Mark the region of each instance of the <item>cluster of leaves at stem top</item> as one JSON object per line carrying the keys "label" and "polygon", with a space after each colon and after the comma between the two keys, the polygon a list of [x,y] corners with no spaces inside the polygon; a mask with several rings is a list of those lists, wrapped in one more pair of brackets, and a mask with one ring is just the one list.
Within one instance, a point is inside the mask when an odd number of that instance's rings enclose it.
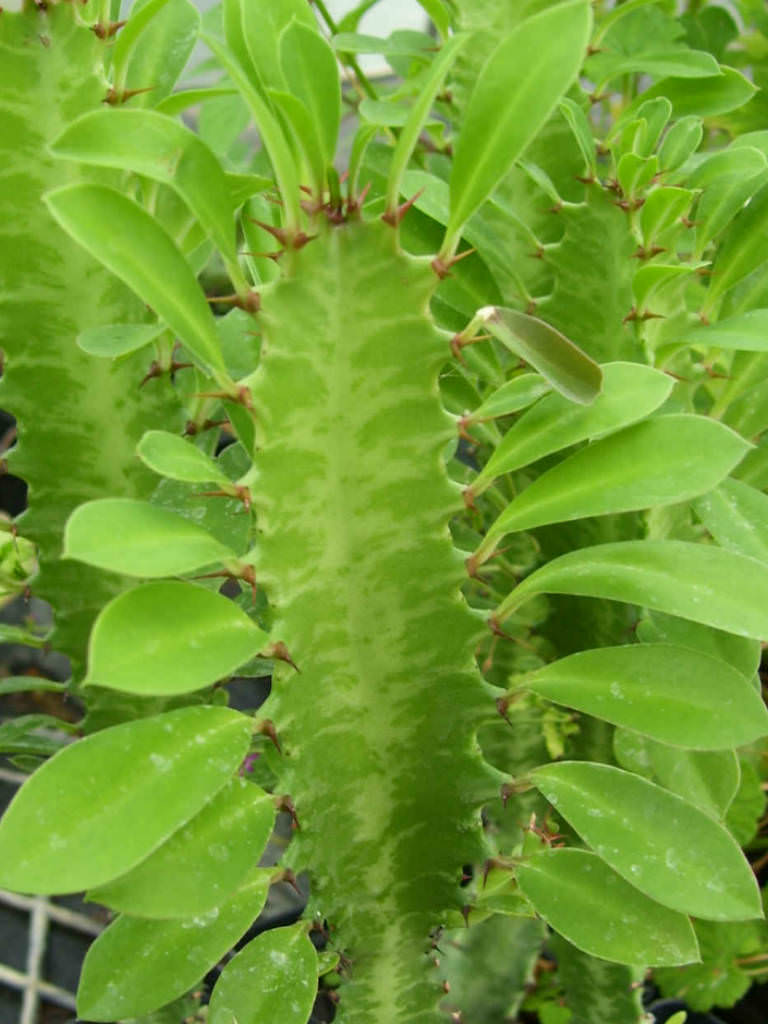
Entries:
{"label": "cluster of leaves at stem top", "polygon": [[[367,2],[337,25],[322,2],[223,0],[202,22],[188,0],[137,1],[124,24],[111,2],[31,4],[0,19],[0,145],[7,158],[1,307],[6,365],[2,400],[20,422],[11,468],[30,483],[30,509],[18,524],[40,559],[32,590],[53,604],[58,628],[49,640],[73,659],[68,692],[86,709],[74,744],[55,718],[0,724],[0,747],[34,770],[0,823],[0,885],[25,893],[86,893],[118,915],[87,953],[78,994],[78,1014],[89,1021],[134,1019],[175,1007],[249,930],[277,887],[309,875],[310,904],[296,925],[264,931],[228,960],[209,998],[212,1024],[307,1024],[320,988],[343,1024],[502,1020],[526,1005],[545,1024],[641,1020],[638,981],[650,965],[663,989],[712,1006],[724,961],[735,1000],[768,956],[759,883],[766,713],[756,672],[768,633],[766,409],[768,140],[762,129],[765,14],[742,0],[743,35],[725,9],[699,5],[681,18],[665,0],[592,7],[588,0],[424,2],[437,34],[399,31],[382,40],[357,31]],[[271,696],[255,715],[228,708],[228,678],[272,671]],[[176,86],[198,37],[208,46],[215,85]],[[384,56],[395,77],[372,85],[360,68],[360,54]],[[276,867],[275,825],[279,810],[293,819],[292,838]],[[549,988],[533,972],[546,942],[559,966]],[[345,103],[355,107],[352,143],[339,144]],[[0,693],[30,688],[9,678]]]}

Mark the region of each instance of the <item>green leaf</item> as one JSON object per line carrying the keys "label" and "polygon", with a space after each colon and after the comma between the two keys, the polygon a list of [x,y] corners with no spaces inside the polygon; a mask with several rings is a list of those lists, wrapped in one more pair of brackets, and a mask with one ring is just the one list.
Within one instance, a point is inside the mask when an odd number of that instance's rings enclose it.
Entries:
{"label": "green leaf", "polygon": [[723,819],[738,789],[740,780],[740,768],[737,755],[733,750],[691,751],[648,740],[644,740],[655,781],[716,818]]}
{"label": "green leaf", "polygon": [[695,512],[720,546],[768,564],[768,495],[738,480],[726,480],[715,490],[697,500],[693,505]]}
{"label": "green leaf", "polygon": [[624,195],[631,197],[642,194],[658,172],[658,159],[655,154],[647,158],[642,157],[633,152],[628,152],[621,157],[617,166],[616,177]]}
{"label": "green leaf", "polygon": [[337,61],[331,48],[315,29],[294,19],[281,33],[279,44],[280,65],[290,92],[302,102],[308,111],[320,142],[323,162],[326,166],[332,163],[335,154],[341,117],[341,89]]}
{"label": "green leaf", "polygon": [[717,348],[758,352],[768,352],[768,309],[754,309],[707,326],[696,327],[680,339],[683,343],[711,348]]}
{"label": "green leaf", "polygon": [[68,893],[104,883],[130,870],[194,816],[226,783],[244,757],[251,740],[251,719],[225,707],[190,707],[120,725],[95,733],[65,748],[40,767],[17,792],[0,824],[0,886],[17,891],[39,893]]}
{"label": "green leaf", "polygon": [[[695,234],[696,243],[695,254],[702,254],[711,241],[717,237],[732,221],[750,199],[768,181],[768,170],[763,166],[752,164],[739,172],[738,170],[721,174],[706,186],[697,206],[695,218],[696,223]],[[743,152],[749,154],[755,153],[764,160],[763,154],[751,149],[737,150],[732,151],[734,155]]]}
{"label": "green leaf", "polygon": [[209,564],[234,557],[234,553],[197,525],[166,509],[141,501],[107,498],[85,503],[73,512],[65,526],[64,557],[71,558],[115,572],[138,577],[161,577],[189,572]]}
{"label": "green leaf", "polygon": [[113,189],[99,185],[82,184],[63,187],[48,193],[45,200],[53,216],[72,237],[137,293],[180,338],[189,351],[215,376],[224,376],[224,366],[219,347],[212,314],[187,262],[173,241],[152,216],[132,201]]}
{"label": "green leaf", "polygon": [[659,237],[672,228],[677,227],[690,208],[695,195],[692,190],[668,186],[655,189],[648,195],[641,211],[640,220],[644,247],[649,248],[656,244]]}
{"label": "green leaf", "polygon": [[602,372],[598,364],[559,331],[538,318],[508,308],[491,306],[480,310],[476,318],[513,353],[523,359],[546,378],[553,387],[571,401],[581,404],[591,403],[600,393],[602,386]]}
{"label": "green leaf", "polygon": [[291,93],[269,88],[266,95],[280,116],[295,144],[298,153],[303,152],[311,175],[315,193],[320,194],[323,190],[326,177],[327,162],[323,155],[323,147],[317,130],[317,126],[304,103]]}
{"label": "green leaf", "polygon": [[144,32],[169,0],[149,0],[142,5],[137,5],[123,29],[117,34],[112,51],[112,70],[115,81],[119,83],[124,89],[128,64]]}
{"label": "green leaf", "polygon": [[713,546],[670,540],[663,541],[645,540],[604,544],[570,552],[553,560],[527,577],[500,606],[497,615],[503,617],[536,593],[558,593],[597,597],[640,605],[744,636],[760,639],[768,636],[768,585],[764,563]]}
{"label": "green leaf", "polygon": [[663,140],[658,152],[660,169],[665,172],[669,172],[683,165],[688,158],[696,151],[703,137],[703,125],[700,117],[696,115],[689,115],[677,121],[669,130]]}
{"label": "green leaf", "polygon": [[580,949],[600,958],[629,965],[669,966],[688,963],[700,959],[694,931],[688,918],[648,898],[627,882],[592,852],[575,849],[551,849],[534,855],[520,864],[517,873],[520,888],[548,924]]}
{"label": "green leaf", "polygon": [[498,476],[530,464],[552,453],[585,440],[623,427],[647,416],[662,404],[670,394],[674,383],[671,378],[659,371],[640,364],[618,362],[603,365],[603,390],[589,406],[578,405],[555,393],[546,396],[523,415],[505,435],[487,464],[472,484],[472,490],[477,493]]}
{"label": "green leaf", "polygon": [[567,97],[563,97],[559,104],[559,108],[561,113],[570,127],[585,163],[585,176],[597,177],[596,153],[596,145],[591,125],[583,108]]}
{"label": "green leaf", "polygon": [[663,300],[662,294],[669,285],[679,284],[682,279],[695,272],[699,267],[695,264],[672,264],[650,263],[641,267],[636,271],[632,280],[632,291],[637,311],[647,312],[649,308],[649,302]]}
{"label": "green leaf", "polygon": [[761,659],[761,646],[759,641],[739,636],[708,626],[658,612],[647,613],[636,627],[636,638],[642,642],[665,643],[694,649],[728,664],[748,680],[753,680]]}
{"label": "green leaf", "polygon": [[[130,102],[136,106],[154,106],[170,94],[177,80],[184,69],[196,43],[200,27],[200,16],[195,6],[187,0],[168,0],[142,30],[115,83],[129,90],[145,88],[149,91],[133,97]],[[131,23],[142,11],[137,9],[117,36],[116,45]]]}
{"label": "green leaf", "polygon": [[704,750],[720,750],[748,744],[768,734],[768,713],[759,695],[748,680],[735,669],[714,657],[688,648],[659,643],[598,648],[576,653],[547,665],[524,678],[522,685],[551,700],[675,746]]}
{"label": "green leaf", "polygon": [[242,936],[261,911],[266,899],[273,870],[256,868],[243,886],[224,903],[206,914],[179,919],[157,920],[121,916],[108,927],[90,947],[84,961],[77,996],[77,1014],[85,1020],[110,1022],[140,1016],[164,1005],[193,987]]}
{"label": "green leaf", "polygon": [[387,212],[395,218],[403,176],[428,117],[436,97],[445,77],[469,38],[467,33],[454,36],[444,44],[437,57],[433,60],[416,100],[412,104],[392,154],[387,184],[386,201]]}
{"label": "green leaf", "polygon": [[145,696],[167,696],[195,691],[228,675],[267,645],[269,639],[234,602],[205,588],[185,582],[158,582],[143,585],[121,594],[107,605],[96,619],[89,644],[88,671],[85,683]]}
{"label": "green leaf", "polygon": [[148,467],[160,475],[176,480],[192,483],[203,483],[214,482],[231,487],[231,482],[214,460],[191,442],[179,436],[166,431],[154,430],[146,432],[137,446],[137,454]]}
{"label": "green leaf", "polygon": [[10,676],[0,680],[0,696],[10,694],[22,692],[58,692],[66,691],[66,685],[35,676]]}
{"label": "green leaf", "polygon": [[467,418],[468,422],[479,422],[508,415],[527,407],[550,391],[552,386],[540,375],[535,373],[524,373],[507,382],[495,391],[476,409]]}
{"label": "green leaf", "polygon": [[86,329],[76,338],[79,348],[91,355],[112,358],[130,353],[147,345],[165,331],[164,324],[113,324]]}
{"label": "green leaf", "polygon": [[202,810],[146,859],[126,874],[89,892],[88,898],[118,911],[147,918],[170,918],[194,916],[207,913],[218,906],[238,888],[253,865],[258,863],[273,829],[276,811],[274,798],[252,783],[237,777],[232,779]]}
{"label": "green leaf", "polygon": [[175,92],[158,103],[155,108],[157,112],[173,116],[177,115],[194,106],[205,103],[207,101],[236,95],[236,90],[230,86],[214,86],[216,87],[186,89]]}
{"label": "green leaf", "polygon": [[635,510],[682,501],[703,493],[725,477],[743,457],[751,445],[734,432],[711,418],[682,414],[675,414],[646,420],[596,441],[572,455],[538,477],[513,500],[489,528],[480,551],[489,553],[504,534],[580,518]]}
{"label": "green leaf", "polygon": [[[655,77],[671,77],[683,79],[704,78],[719,75],[719,64],[711,54],[697,50],[688,50],[680,48],[667,51],[640,50],[635,54],[611,53],[602,53],[598,55],[599,61],[591,61],[587,63],[586,72],[589,78],[598,78],[602,84],[622,75],[638,73]],[[596,65],[594,72],[590,74],[592,64]]]}
{"label": "green leaf", "polygon": [[698,808],[645,779],[609,765],[580,762],[563,762],[539,767],[530,774],[535,786],[607,864],[642,892],[670,908],[711,920],[739,920],[763,916],[757,882],[737,843],[722,826]]}
{"label": "green leaf", "polygon": [[711,310],[722,295],[768,260],[768,250],[765,244],[765,237],[768,230],[768,184],[758,191],[734,221],[717,255],[711,277],[703,312]]}
{"label": "green leaf", "polygon": [[443,249],[451,249],[458,240],[462,227],[476,209],[491,193],[547,120],[577,75],[582,63],[591,28],[591,6],[584,0],[570,0],[540,12],[520,23],[493,53],[481,71],[465,112],[463,126],[456,144],[450,184],[451,213]]}
{"label": "green leaf", "polygon": [[622,114],[622,121],[630,119],[641,102],[663,96],[671,101],[675,119],[695,114],[700,117],[713,117],[735,110],[749,101],[756,92],[756,87],[743,74],[732,68],[722,65],[721,74],[702,78],[683,78],[675,77],[665,78],[639,96]]}
{"label": "green leaf", "polygon": [[55,155],[92,164],[129,170],[170,186],[178,193],[227,262],[228,269],[237,275],[239,286],[244,284],[238,265],[234,226],[234,207],[224,171],[215,156],[204,142],[181,122],[153,111],[125,109],[106,109],[86,114],[71,124],[51,147]]}
{"label": "green leaf", "polygon": [[333,38],[332,43],[336,52],[354,54],[376,54],[388,57],[418,57],[424,59],[431,59],[435,41],[425,34],[417,32],[397,32],[386,38],[376,37],[365,33],[337,33]]}
{"label": "green leaf", "polygon": [[[227,964],[214,989],[209,1008],[209,1024],[258,1024],[271,1020],[285,1024],[307,1024],[317,993],[318,957],[308,936],[306,923],[299,923],[290,927],[269,930],[256,937]],[[254,977],[258,978],[258,986],[253,984]]]}
{"label": "green leaf", "polygon": [[[241,28],[253,68],[264,89],[272,88],[285,91],[287,84],[281,64],[282,56],[280,42],[281,35],[294,21],[312,31],[317,32],[317,23],[311,7],[303,0],[238,0],[233,5],[240,13]],[[227,41],[231,44],[229,35]]]}

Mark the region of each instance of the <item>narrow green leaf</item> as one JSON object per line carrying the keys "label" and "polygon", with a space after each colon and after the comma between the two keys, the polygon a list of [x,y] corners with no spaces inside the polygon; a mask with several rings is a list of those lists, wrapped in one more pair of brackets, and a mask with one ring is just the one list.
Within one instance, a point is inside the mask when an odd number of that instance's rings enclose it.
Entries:
{"label": "narrow green leaf", "polygon": [[48,193],[45,200],[53,216],[72,237],[137,293],[180,338],[189,351],[214,375],[224,377],[225,370],[219,347],[212,314],[187,262],[173,241],[152,216],[132,201],[113,189],[99,185],[83,184],[63,187]]}
{"label": "narrow green leaf", "polygon": [[486,307],[478,312],[477,318],[499,340],[516,355],[523,359],[546,378],[555,389],[572,401],[581,404],[588,404],[596,398],[602,388],[602,372],[598,364],[559,331],[538,318],[504,307]]}
{"label": "narrow green leaf", "polygon": [[504,534],[584,517],[611,514],[684,501],[710,490],[736,466],[751,446],[741,436],[709,417],[675,414],[646,420],[596,441],[572,455],[538,477],[513,500],[490,527],[480,549],[489,553]]}
{"label": "narrow green leaf", "polygon": [[119,83],[124,88],[128,64],[143,33],[151,22],[168,2],[168,0],[149,0],[132,13],[126,24],[117,35],[112,50],[112,70],[115,81]]}
{"label": "narrow green leaf", "polygon": [[666,400],[674,384],[673,379],[658,370],[638,364],[617,362],[603,365],[603,390],[589,406],[578,405],[555,393],[546,396],[523,415],[505,435],[495,452],[473,483],[472,490],[478,493],[498,476],[530,464],[552,453],[590,438],[619,429],[643,418],[651,413]]}
{"label": "narrow green leaf", "polygon": [[48,692],[61,692],[66,690],[66,685],[35,676],[10,676],[0,680],[0,695],[4,695],[22,692]]}
{"label": "narrow green leaf", "polygon": [[237,777],[232,779],[202,810],[146,859],[126,874],[89,892],[88,898],[118,911],[146,918],[165,918],[188,917],[207,913],[229,898],[260,858],[273,830],[276,811],[274,798],[252,783]]}
{"label": "narrow green leaf", "polygon": [[294,19],[281,33],[279,43],[279,60],[289,91],[304,104],[307,109],[320,141],[323,164],[327,166],[333,162],[338,138],[341,115],[341,90],[338,67],[335,55],[326,41],[316,30]]}
{"label": "narrow green leaf", "polygon": [[644,540],[605,544],[569,552],[553,560],[527,577],[502,604],[496,614],[502,618],[536,593],[559,593],[598,597],[640,605],[744,636],[761,639],[768,637],[768,584],[764,563],[713,546],[672,540],[662,541]]}
{"label": "narrow green leaf", "polygon": [[638,268],[632,279],[632,290],[636,308],[640,312],[653,311],[653,303],[664,299],[663,293],[671,286],[679,285],[681,281],[698,270],[701,265],[693,264],[671,264],[651,263]]}
{"label": "narrow green leaf", "polygon": [[758,352],[768,352],[768,309],[754,309],[707,326],[696,327],[680,339],[683,343],[711,348],[720,348],[728,350],[740,350]]}
{"label": "narrow green leaf", "polygon": [[[696,244],[694,255],[700,256],[711,241],[721,234],[744,208],[746,203],[765,185],[768,178],[768,170],[764,164],[754,169],[754,165],[749,171],[724,173],[707,185],[696,207],[695,220],[695,238]],[[743,151],[749,153],[756,151],[747,149]],[[739,153],[738,149],[733,153]]]}
{"label": "narrow green leaf", "polygon": [[712,117],[733,111],[747,103],[755,93],[756,87],[739,71],[721,64],[721,74],[696,79],[674,77],[666,78],[642,93],[622,114],[622,121],[631,118],[640,104],[648,100],[663,96],[671,101],[675,118],[696,115],[702,117]]}
{"label": "narrow green leaf", "polygon": [[741,920],[763,916],[758,884],[737,843],[730,834],[707,814],[673,794],[636,775],[608,765],[583,762],[562,762],[537,768],[530,775],[535,786],[605,862],[640,891],[672,909],[710,920]]}
{"label": "narrow green leaf", "polygon": [[175,92],[158,103],[155,108],[157,112],[173,116],[177,115],[194,106],[204,103],[208,100],[224,97],[230,97],[237,94],[235,89],[230,86],[217,86],[208,88],[186,89]]}
{"label": "narrow green leaf", "polygon": [[86,329],[76,339],[78,346],[88,354],[101,357],[113,358],[133,352],[147,345],[165,331],[165,324],[113,324]]}
{"label": "narrow green leaf", "polygon": [[758,693],[741,673],[716,658],[688,648],[658,643],[599,648],[576,653],[547,665],[525,678],[523,685],[548,699],[675,746],[703,750],[720,750],[748,744],[768,734],[768,713]]}
{"label": "narrow green leaf", "polygon": [[362,54],[375,54],[387,57],[419,57],[423,59],[431,59],[435,41],[425,34],[417,32],[395,32],[390,37],[382,38],[367,34],[345,32],[336,34],[332,40],[333,48],[339,53]]}
{"label": "narrow green leaf", "polygon": [[524,373],[507,382],[495,391],[476,409],[468,416],[468,422],[476,422],[506,416],[527,407],[550,391],[552,386],[540,375],[535,373]]}
{"label": "narrow green leaf", "polygon": [[726,480],[715,490],[699,498],[693,506],[696,513],[720,546],[768,564],[768,495],[738,480]]}
{"label": "narrow green leaf", "polygon": [[641,74],[657,77],[672,77],[682,79],[693,79],[710,77],[719,75],[719,66],[717,60],[709,53],[698,50],[674,49],[665,50],[640,50],[636,54],[610,53],[599,53],[596,60],[587,62],[585,72],[589,78],[597,78],[602,84],[626,74]]}
{"label": "narrow green leaf", "polygon": [[559,104],[560,111],[571,129],[585,163],[585,175],[594,177],[597,173],[596,156],[596,146],[592,129],[586,114],[582,107],[567,97],[563,97]]}
{"label": "narrow green leaf", "polygon": [[311,177],[315,192],[318,196],[323,190],[326,177],[327,162],[323,155],[323,147],[316,125],[304,103],[291,93],[269,88],[266,94],[286,127],[288,135],[293,139],[297,152],[297,158],[300,162],[299,154],[303,152]]}
{"label": "narrow green leaf", "polygon": [[252,722],[248,717],[224,707],[202,706],[185,708],[103,730],[64,748],[39,768],[18,791],[0,823],[0,886],[17,891],[39,893],[68,893],[104,883],[130,870],[188,821],[224,786],[246,754],[251,740]]}
{"label": "narrow green leaf", "polygon": [[673,966],[700,960],[694,931],[688,918],[648,898],[627,882],[592,852],[576,849],[550,849],[534,855],[520,864],[517,873],[520,888],[547,923],[576,946],[592,955],[611,961],[631,965]]}
{"label": "narrow green leaf", "polygon": [[768,249],[765,243],[766,232],[768,228],[768,184],[754,196],[734,221],[716,258],[705,302],[704,311],[711,310],[722,295],[768,260]]}
{"label": "narrow green leaf", "polygon": [[[201,20],[197,8],[188,0],[168,0],[143,29],[130,54],[116,83],[129,90],[137,89],[148,90],[131,98],[132,105],[142,107],[155,105],[170,94],[177,80],[185,68],[197,41]],[[129,18],[128,25],[118,33],[116,44],[135,16],[141,13],[143,8]]]}
{"label": "narrow green leaf", "polygon": [[148,467],[160,475],[176,480],[192,483],[203,483],[214,482],[231,487],[231,482],[214,460],[191,442],[177,435],[166,431],[154,430],[146,432],[137,446],[137,454]]}
{"label": "narrow green leaf", "polygon": [[[254,939],[227,964],[213,991],[209,1011],[210,1024],[261,1024],[268,1020],[288,1024],[307,1024],[317,993],[318,959],[315,949],[308,937],[306,925],[299,923],[290,927],[269,930]],[[254,986],[253,979],[258,977],[258,985]]]}
{"label": "narrow green leaf", "polygon": [[195,691],[222,679],[259,652],[268,644],[268,638],[234,602],[205,588],[184,582],[157,582],[143,585],[123,593],[109,603],[98,616],[92,630],[89,645],[87,684],[148,696],[168,696]]}
{"label": "narrow green leaf", "polygon": [[444,0],[416,0],[419,4],[427,13],[441,37],[445,39],[448,35],[451,25],[451,16],[445,5]]}
{"label": "narrow green leaf", "polygon": [[68,126],[51,147],[55,155],[97,165],[130,170],[172,187],[187,205],[227,262],[228,269],[242,279],[238,266],[234,226],[234,206],[223,169],[207,145],[181,122],[150,110],[106,109],[84,115]]}
{"label": "narrow green leaf", "polygon": [[520,23],[494,52],[481,71],[467,108],[462,129],[456,144],[451,179],[451,216],[447,229],[444,250],[454,248],[464,223],[493,190],[550,116],[559,101],[576,77],[583,61],[591,27],[591,8],[585,0],[570,0],[540,12]]}
{"label": "narrow green leaf", "polygon": [[261,911],[266,899],[273,870],[256,868],[242,887],[222,905],[202,915],[178,919],[158,920],[121,916],[108,927],[90,947],[84,961],[77,996],[77,1014],[85,1020],[109,1022],[142,1016],[166,1004],[193,987],[242,936]]}
{"label": "narrow green leaf", "polygon": [[131,576],[152,578],[186,573],[218,561],[235,558],[234,553],[200,527],[165,508],[129,499],[100,499],[80,505],[70,516],[65,529],[64,556],[109,570]]}
{"label": "narrow green leaf", "polygon": [[[739,787],[740,781],[740,767],[738,758],[734,750],[684,750],[643,737],[634,736],[634,742],[642,744],[644,760],[652,772],[638,771],[654,781],[722,821]],[[614,748],[620,765],[634,771],[638,770],[633,765],[624,763],[621,746],[623,737],[628,735],[625,730],[617,730],[614,739]]]}
{"label": "narrow green leaf", "polygon": [[454,36],[444,44],[438,55],[433,61],[416,100],[412,105],[402,131],[399,135],[391,161],[386,194],[386,208],[392,215],[396,211],[403,177],[421,132],[428,117],[443,81],[469,37],[467,33]]}
{"label": "narrow green leaf", "polygon": [[300,193],[298,174],[290,148],[281,128],[271,111],[265,98],[257,91],[247,73],[230,51],[226,48],[212,36],[206,36],[205,41],[222,64],[250,109],[271,162],[284,206],[285,216],[285,227],[290,231],[298,231],[301,221]]}
{"label": "narrow green leaf", "polygon": [[317,23],[312,9],[306,0],[237,0],[235,6],[240,8],[242,30],[253,67],[264,89],[274,88],[281,91],[286,89],[287,83],[281,63],[280,37],[293,20],[317,34]]}

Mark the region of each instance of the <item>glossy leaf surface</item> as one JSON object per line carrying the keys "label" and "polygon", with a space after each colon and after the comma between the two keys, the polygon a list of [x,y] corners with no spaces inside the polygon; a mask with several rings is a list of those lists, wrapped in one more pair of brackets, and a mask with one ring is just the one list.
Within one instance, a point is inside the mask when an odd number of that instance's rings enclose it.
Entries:
{"label": "glossy leaf surface", "polygon": [[17,891],[40,893],[67,893],[102,884],[122,874],[141,861],[198,812],[224,786],[245,755],[251,739],[251,721],[245,716],[226,708],[205,706],[186,708],[116,726],[94,734],[65,748],[41,766],[18,792],[0,823],[0,885]]}
{"label": "glossy leaf surface", "polygon": [[709,418],[687,415],[670,415],[644,421],[593,443],[544,473],[515,498],[489,529],[485,545],[489,551],[493,542],[506,533],[584,517],[621,512],[682,501],[707,491],[731,471],[751,447],[738,434]]}
{"label": "glossy leaf surface", "polygon": [[694,504],[694,510],[720,546],[768,564],[768,495],[739,480],[730,479],[723,482],[717,489],[699,498]]}
{"label": "glossy leaf surface", "polygon": [[608,765],[583,762],[560,762],[535,769],[530,775],[535,786],[605,862],[647,896],[673,909],[711,920],[742,920],[763,915],[757,882],[737,843],[724,828],[697,807],[636,775]]}
{"label": "glossy leaf surface", "polygon": [[[120,193],[104,186],[83,184],[64,187],[48,194],[46,201],[55,218],[71,236],[134,290],[179,336],[191,353],[207,368],[215,372],[224,370],[212,315],[190,267],[174,242],[150,214]],[[153,253],[151,262],[145,257],[148,252]]]}
{"label": "glossy leaf surface", "polygon": [[223,904],[206,914],[178,919],[156,920],[122,916],[112,923],[91,946],[84,961],[77,998],[77,1014],[86,1020],[107,1022],[141,1016],[164,1005],[194,986],[245,932],[264,906],[273,870],[256,868],[243,886]]}
{"label": "glossy leaf surface", "polygon": [[486,199],[548,118],[578,73],[589,38],[591,15],[589,5],[582,0],[571,0],[541,12],[522,22],[496,49],[483,68],[470,99],[462,130],[456,144],[451,179],[451,215],[447,230],[448,237],[455,236],[477,207]]}
{"label": "glossy leaf surface", "polygon": [[197,525],[165,508],[134,500],[104,498],[81,505],[70,517],[65,530],[64,556],[131,576],[152,578],[186,573],[215,562],[234,557],[234,553]]}
{"label": "glossy leaf surface", "polygon": [[768,714],[757,692],[741,673],[715,658],[688,648],[659,643],[598,648],[573,654],[543,667],[525,679],[525,686],[549,699],[673,745],[704,750],[723,749],[747,744],[768,733]]}
{"label": "glossy leaf surface", "polygon": [[571,552],[555,559],[526,578],[512,593],[498,611],[503,614],[514,609],[535,593],[562,593],[605,598],[636,604],[749,637],[763,638],[768,636],[768,584],[763,563],[716,547],[680,541],[649,541],[614,542]]}
{"label": "glossy leaf surface", "polygon": [[603,366],[603,391],[588,407],[572,403],[559,394],[548,395],[522,416],[506,434],[474,483],[474,487],[481,486],[502,474],[520,468],[561,449],[595,436],[615,430],[641,419],[652,412],[666,400],[674,383],[667,375],[649,367],[627,363],[613,363]]}
{"label": "glossy leaf surface", "polygon": [[575,849],[552,849],[533,856],[521,863],[517,872],[520,887],[537,911],[551,927],[579,948],[595,956],[619,963],[661,966],[688,963],[700,959],[695,934],[688,918],[650,899],[631,885],[592,852]]}
{"label": "glossy leaf surface", "polygon": [[197,815],[127,874],[89,892],[89,899],[104,904],[112,909],[147,918],[176,918],[205,914],[221,904],[238,887],[254,864],[258,863],[272,831],[275,815],[274,798],[252,783],[238,777],[232,779]]}
{"label": "glossy leaf surface", "polygon": [[210,1024],[230,1024],[234,1019],[240,1024],[259,1024],[267,1020],[279,1021],[283,1024],[307,1024],[317,992],[318,957],[304,925],[300,923],[291,927],[272,929],[256,937],[227,964],[214,989],[209,1010]]}
{"label": "glossy leaf surface", "polygon": [[53,150],[57,155],[87,163],[129,170],[170,186],[177,191],[231,266],[237,265],[234,225],[234,209],[224,172],[215,156],[202,140],[179,121],[153,111],[128,109],[106,109],[89,114],[75,121],[56,141]]}
{"label": "glossy leaf surface", "polygon": [[171,695],[192,692],[227,676],[266,646],[269,639],[234,602],[203,587],[181,582],[158,582],[146,584],[123,593],[107,605],[97,618],[91,634],[86,683],[146,696]]}
{"label": "glossy leaf surface", "polygon": [[78,335],[77,344],[82,350],[91,355],[112,358],[132,352],[147,345],[161,334],[165,328],[163,324],[116,324],[91,328]]}
{"label": "glossy leaf surface", "polygon": [[155,472],[171,479],[192,483],[205,483],[214,482],[231,486],[231,482],[214,460],[207,455],[192,443],[177,435],[164,431],[148,431],[142,438],[137,448],[137,453],[144,463]]}

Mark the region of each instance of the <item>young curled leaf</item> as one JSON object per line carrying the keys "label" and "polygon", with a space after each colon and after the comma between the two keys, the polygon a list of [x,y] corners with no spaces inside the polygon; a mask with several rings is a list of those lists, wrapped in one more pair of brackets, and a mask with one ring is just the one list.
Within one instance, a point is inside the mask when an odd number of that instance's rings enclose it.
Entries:
{"label": "young curled leaf", "polygon": [[539,318],[504,307],[486,307],[478,312],[477,320],[516,355],[523,359],[547,379],[554,388],[571,401],[581,404],[589,404],[599,395],[602,385],[602,372],[598,364],[559,331]]}

